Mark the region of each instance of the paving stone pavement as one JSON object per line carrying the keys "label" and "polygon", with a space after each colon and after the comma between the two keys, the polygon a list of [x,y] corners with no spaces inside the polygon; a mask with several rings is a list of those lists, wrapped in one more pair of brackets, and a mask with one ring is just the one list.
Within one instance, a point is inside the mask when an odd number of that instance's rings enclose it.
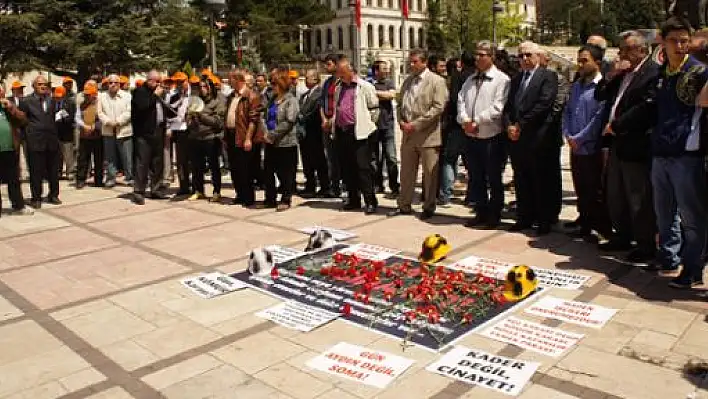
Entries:
{"label": "paving stone pavement", "polygon": [[[201,272],[217,270],[232,272],[245,268],[245,259],[250,248],[272,244],[303,248],[307,239],[297,228],[315,224],[349,230],[359,234],[358,241],[383,245],[415,253],[426,235],[439,232],[452,242],[451,260],[461,259],[471,254],[590,275],[591,279],[583,291],[549,291],[553,295],[597,304],[620,310],[604,328],[596,330],[526,315],[526,319],[587,335],[561,358],[546,357],[471,333],[459,343],[505,356],[542,362],[541,367],[519,397],[523,399],[614,398],[649,399],[708,398],[708,377],[684,375],[683,366],[691,359],[708,359],[708,303],[695,292],[675,292],[666,287],[666,281],[598,253],[591,245],[569,239],[559,227],[548,237],[464,228],[463,222],[471,213],[461,205],[439,210],[439,215],[427,222],[408,216],[386,219],[383,211],[395,203],[381,197],[382,209],[377,216],[339,212],[337,203],[297,200],[290,211],[279,213],[204,202],[148,201],[144,207],[133,206],[125,197],[128,188],[76,190],[64,182],[61,195],[64,206],[45,206],[32,217],[0,217],[0,398],[189,398],[502,398],[501,394],[448,379],[424,370],[438,355],[416,348],[401,349],[399,342],[337,320],[307,334],[284,329],[253,314],[280,301],[253,290],[243,290],[206,301],[182,288],[179,279]],[[325,349],[341,341],[382,350],[415,360],[412,368],[382,391],[309,369],[305,363]],[[562,216],[566,221],[576,217],[567,162],[564,171],[565,203]],[[234,196],[227,178],[224,195]]]}

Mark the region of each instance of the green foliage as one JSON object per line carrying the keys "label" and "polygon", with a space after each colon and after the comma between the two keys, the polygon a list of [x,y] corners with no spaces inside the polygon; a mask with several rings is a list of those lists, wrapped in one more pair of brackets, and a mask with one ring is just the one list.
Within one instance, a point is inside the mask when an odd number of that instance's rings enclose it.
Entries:
{"label": "green foliage", "polygon": [[428,19],[426,23],[425,31],[427,32],[426,37],[426,44],[428,49],[431,53],[442,54],[447,54],[447,42],[443,24],[441,20],[442,16],[442,0],[428,0]]}

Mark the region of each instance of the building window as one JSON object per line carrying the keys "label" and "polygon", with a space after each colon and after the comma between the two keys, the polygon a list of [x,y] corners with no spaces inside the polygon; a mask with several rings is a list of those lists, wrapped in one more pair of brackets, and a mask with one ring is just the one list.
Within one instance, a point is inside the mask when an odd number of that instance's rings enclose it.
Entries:
{"label": "building window", "polygon": [[424,33],[423,28],[419,28],[418,31],[418,48],[424,48]]}
{"label": "building window", "polygon": [[401,27],[399,27],[399,45],[403,50],[404,42],[404,37],[403,28]]}
{"label": "building window", "polygon": [[384,27],[383,25],[379,25],[378,30],[378,46],[379,48],[383,47],[385,39],[384,31]]}
{"label": "building window", "polygon": [[328,48],[332,46],[333,44],[332,30],[331,28],[327,28],[326,39],[326,43]]}
{"label": "building window", "polygon": [[312,40],[313,32],[309,32],[305,31],[303,35],[304,39],[304,50],[306,54],[311,54],[312,52]]}
{"label": "building window", "polygon": [[368,24],[367,27],[367,46],[368,48],[372,48],[374,44],[373,39],[373,26],[370,24]]}
{"label": "building window", "polygon": [[366,0],[366,6],[371,7],[372,5],[372,0]]}
{"label": "building window", "polygon": [[394,9],[394,0],[388,0],[388,8],[390,9]]}
{"label": "building window", "polygon": [[413,27],[410,27],[409,29],[409,33],[408,48],[410,49],[415,47],[415,31]]}
{"label": "building window", "polygon": [[343,50],[344,48],[344,32],[342,27],[341,26],[337,28],[338,34],[338,48],[339,50]]}
{"label": "building window", "polygon": [[383,0],[377,0],[377,6],[381,8],[383,7]]}
{"label": "building window", "polygon": [[388,31],[389,45],[390,43],[391,48],[396,48],[395,44],[394,31],[394,26],[389,26]]}
{"label": "building window", "polygon": [[322,45],[322,31],[321,29],[317,29],[316,32],[316,41],[315,39],[316,45],[316,49],[321,52],[323,50]]}
{"label": "building window", "polygon": [[342,0],[337,0],[337,9],[341,9],[343,8],[342,5]]}
{"label": "building window", "polygon": [[417,7],[418,11],[422,12],[423,10],[423,0],[417,0]]}

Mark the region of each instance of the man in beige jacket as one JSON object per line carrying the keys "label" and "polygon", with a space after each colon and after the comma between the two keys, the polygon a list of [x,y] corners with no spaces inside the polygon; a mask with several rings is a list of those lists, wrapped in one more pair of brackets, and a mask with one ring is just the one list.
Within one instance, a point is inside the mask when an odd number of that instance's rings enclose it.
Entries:
{"label": "man in beige jacket", "polygon": [[133,147],[132,142],[131,109],[131,95],[126,91],[121,90],[121,84],[119,75],[112,74],[108,78],[109,89],[99,94],[98,109],[98,117],[101,122],[105,158],[107,162],[107,176],[105,186],[109,188],[115,186],[117,170],[117,157],[120,153],[126,184],[132,184],[133,175],[132,170]]}
{"label": "man in beige jacket", "polygon": [[412,50],[409,55],[410,74],[402,86],[397,103],[398,122],[402,132],[400,181],[401,191],[398,201],[398,208],[388,215],[393,216],[412,213],[412,201],[419,164],[423,166],[423,192],[425,197],[421,219],[429,219],[435,213],[438,182],[439,151],[442,143],[441,134],[441,118],[448,96],[448,92],[445,79],[427,69],[427,54],[422,50]]}

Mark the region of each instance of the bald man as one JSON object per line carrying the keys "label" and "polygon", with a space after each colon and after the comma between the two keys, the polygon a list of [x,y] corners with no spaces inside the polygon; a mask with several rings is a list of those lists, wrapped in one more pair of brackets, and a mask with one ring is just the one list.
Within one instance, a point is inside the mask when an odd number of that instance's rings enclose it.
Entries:
{"label": "bald man", "polygon": [[166,120],[177,115],[175,111],[167,105],[164,99],[165,89],[160,83],[161,79],[160,74],[153,69],[148,75],[145,83],[134,91],[131,103],[131,122],[133,130],[135,153],[135,177],[133,202],[138,205],[144,205],[146,191],[149,177],[150,191],[150,198],[155,199],[166,199],[168,195],[160,189],[164,174],[163,155],[163,150],[166,131]]}

